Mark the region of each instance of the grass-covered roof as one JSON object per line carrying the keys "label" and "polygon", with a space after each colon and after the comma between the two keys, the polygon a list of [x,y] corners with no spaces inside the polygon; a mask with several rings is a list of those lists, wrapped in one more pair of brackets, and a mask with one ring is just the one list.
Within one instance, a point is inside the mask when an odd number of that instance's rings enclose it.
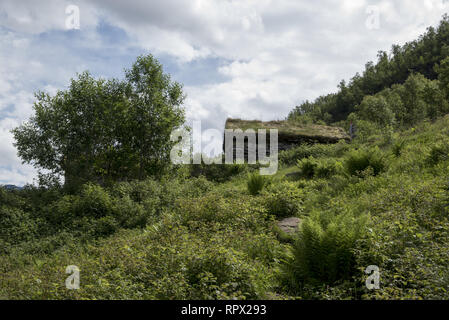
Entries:
{"label": "grass-covered roof", "polygon": [[326,142],[336,142],[342,139],[349,140],[349,137],[343,128],[332,126],[313,124],[301,124],[285,120],[281,121],[269,121],[265,122],[257,120],[246,120],[227,118],[225,125],[225,129],[242,129],[243,131],[247,129],[252,129],[256,130],[261,129],[278,129],[279,137],[280,140],[285,139],[299,139],[316,140]]}

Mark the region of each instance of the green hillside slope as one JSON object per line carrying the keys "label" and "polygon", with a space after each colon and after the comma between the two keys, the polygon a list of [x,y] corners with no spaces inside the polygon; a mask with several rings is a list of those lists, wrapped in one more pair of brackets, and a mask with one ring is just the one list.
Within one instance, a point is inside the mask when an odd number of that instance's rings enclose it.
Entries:
{"label": "green hillside slope", "polygon": [[[39,190],[1,191],[0,224],[0,299],[63,299],[67,298],[100,299],[221,299],[350,298],[355,299],[374,298],[448,298],[449,224],[448,216],[449,116],[432,123],[424,122],[406,131],[390,134],[378,132],[365,139],[331,145],[305,145],[281,154],[282,168],[275,177],[266,178],[260,194],[253,196],[246,189],[248,167],[225,183],[213,183],[202,177],[193,179],[186,170],[184,176],[160,181],[121,183],[108,189],[88,184],[79,194],[62,196],[54,190]],[[303,222],[298,234],[284,234],[275,221],[289,216],[299,216]],[[380,270],[380,290],[368,290],[365,286],[366,275],[364,271],[368,265],[377,265]],[[67,265],[77,265],[80,270],[80,290],[68,290],[65,286]],[[297,166],[286,165],[298,161]]]}

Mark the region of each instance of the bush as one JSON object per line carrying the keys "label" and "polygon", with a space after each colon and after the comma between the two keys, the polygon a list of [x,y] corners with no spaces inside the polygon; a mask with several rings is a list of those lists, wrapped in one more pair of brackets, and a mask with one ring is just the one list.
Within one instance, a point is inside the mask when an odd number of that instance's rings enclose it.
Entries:
{"label": "bush", "polygon": [[304,194],[302,190],[298,188],[294,182],[287,181],[283,181],[279,183],[275,183],[271,184],[263,194],[265,205],[269,213],[281,218],[284,217],[296,216],[302,213],[304,209],[303,206]]}
{"label": "bush", "polygon": [[[150,197],[146,198],[151,192],[143,187],[149,184],[135,183],[127,184],[123,183],[110,192],[116,195],[116,197],[112,196],[108,191],[98,185],[88,184],[84,185],[79,195],[67,195],[54,203],[47,209],[48,213],[48,217],[52,225],[83,232],[89,237],[91,236],[96,237],[109,235],[120,228],[129,228],[144,227],[150,218],[156,215],[159,201],[149,202],[155,198]],[[133,201],[132,197],[140,201]],[[137,188],[136,184],[142,184]]]}
{"label": "bush", "polygon": [[215,164],[216,163],[208,164],[202,163],[200,164],[193,164],[190,166],[190,176],[195,177],[204,176],[208,180],[216,182],[224,182],[229,180],[233,177],[242,173],[248,171],[248,164],[221,164],[223,163]]}
{"label": "bush", "polygon": [[188,226],[192,229],[196,229],[204,227],[209,231],[212,226],[230,231],[236,228],[246,228],[257,229],[263,227],[263,222],[266,215],[265,208],[263,207],[259,198],[252,198],[245,195],[234,195],[231,202],[220,193],[211,193],[198,198],[186,199],[179,199],[176,204],[174,211],[180,220],[181,224]]}
{"label": "bush", "polygon": [[[275,238],[273,234],[267,233],[262,234],[258,234],[254,235],[251,241],[245,241],[245,245],[244,250],[247,255],[252,259],[256,259],[263,262],[268,264],[272,263],[276,263],[278,259],[282,257],[285,253],[285,248],[280,245],[279,241]],[[276,235],[280,237],[285,234],[281,234],[282,230],[280,230],[276,225]]]}
{"label": "bush", "polygon": [[301,175],[304,177],[309,178],[313,178],[315,174],[315,171],[318,165],[317,161],[311,156],[309,157],[304,159],[298,160],[297,165],[299,167]]}
{"label": "bush", "polygon": [[427,160],[430,165],[434,165],[442,161],[448,160],[449,158],[449,144],[445,142],[440,142],[432,146],[429,154]]}
{"label": "bush", "polygon": [[302,176],[308,178],[318,177],[319,178],[328,178],[335,174],[342,168],[342,164],[338,161],[331,159],[314,159],[311,155],[311,157],[304,159],[298,160],[297,165],[299,168]]}
{"label": "bush", "polygon": [[[192,197],[198,197],[212,190],[214,183],[209,181],[206,177],[202,176],[200,176],[196,178],[190,178],[179,182],[182,184],[182,194],[177,196]],[[169,187],[172,183],[168,182],[167,184]]]}
{"label": "bush", "polygon": [[330,144],[304,144],[299,146],[279,153],[279,162],[284,165],[292,165],[296,164],[298,160],[310,157],[318,158],[321,157],[332,155],[336,152],[344,145],[339,143],[334,145]]}
{"label": "bush", "polygon": [[114,213],[113,219],[116,221],[118,226],[125,228],[145,227],[150,218],[156,216],[158,208],[153,205],[154,204],[150,205],[146,202],[142,205],[133,201],[128,197],[120,199],[114,199],[113,209]]}
{"label": "bush", "polygon": [[370,121],[364,120],[358,120],[358,119],[354,121],[354,124],[356,128],[355,137],[355,141],[362,142],[367,142],[372,139],[382,135],[383,131],[383,127],[378,124]]}
{"label": "bush", "polygon": [[405,141],[406,140],[400,140],[402,141],[397,141],[393,143],[392,148],[392,152],[395,157],[399,157],[401,154],[404,147]]}
{"label": "bush", "polygon": [[100,186],[88,183],[82,187],[82,190],[80,194],[74,202],[71,208],[74,214],[78,217],[91,217],[98,218],[110,215],[113,213],[113,202],[111,197],[107,191]]}
{"label": "bush", "polygon": [[18,192],[14,190],[7,190],[0,186],[0,204],[3,205],[11,207],[23,208],[25,204],[25,199],[24,199],[18,195],[22,192]]}
{"label": "bush", "polygon": [[208,224],[219,223],[224,225],[231,222],[235,218],[237,213],[220,195],[215,194],[211,194],[203,197],[192,199],[179,199],[175,210],[180,213],[179,214],[182,224],[187,225],[191,224],[195,226],[204,223]]}
{"label": "bush", "polygon": [[385,168],[385,162],[378,147],[370,149],[361,149],[350,152],[349,156],[345,159],[344,166],[347,172],[352,175],[360,175],[367,169],[371,168],[375,176],[382,172]]}
{"label": "bush", "polygon": [[341,162],[331,159],[326,159],[318,161],[318,165],[315,170],[315,176],[319,178],[328,178],[334,175],[339,172],[342,168],[343,167]]}
{"label": "bush", "polygon": [[368,216],[364,215],[357,217],[350,213],[339,214],[327,213],[321,214],[314,212],[311,216],[305,220],[301,226],[298,237],[293,247],[293,258],[286,266],[286,278],[291,289],[298,290],[306,284],[314,284],[319,283],[332,284],[338,281],[350,280],[357,270],[355,252],[358,241],[365,237],[367,230]]}
{"label": "bush", "polygon": [[248,192],[252,195],[256,195],[260,193],[266,183],[266,178],[255,171],[254,173],[248,175],[247,184],[247,188]]}
{"label": "bush", "polygon": [[[32,219],[29,213],[17,208],[13,208],[5,206],[0,206],[0,240],[2,240],[6,243],[16,244],[23,241],[30,240],[36,237],[38,233],[38,229],[39,221]],[[4,249],[0,246],[0,253]]]}
{"label": "bush", "polygon": [[238,298],[242,299],[247,298],[257,298],[257,288],[252,280],[254,276],[255,271],[253,267],[246,262],[242,253],[231,249],[219,246],[217,247],[208,247],[200,250],[189,257],[186,266],[186,275],[187,283],[194,288],[190,294],[193,299],[225,299]]}
{"label": "bush", "polygon": [[161,201],[160,208],[172,208],[178,198],[192,198],[199,197],[211,190],[214,184],[206,179],[205,177],[201,176],[199,177],[194,177],[178,179],[169,179],[160,181],[161,191],[160,199]]}
{"label": "bush", "polygon": [[123,198],[124,197],[129,197],[133,202],[141,203],[150,198],[156,199],[161,197],[162,192],[161,183],[151,179],[146,179],[148,180],[141,181],[121,182],[117,183],[111,187],[110,192],[113,197]]}

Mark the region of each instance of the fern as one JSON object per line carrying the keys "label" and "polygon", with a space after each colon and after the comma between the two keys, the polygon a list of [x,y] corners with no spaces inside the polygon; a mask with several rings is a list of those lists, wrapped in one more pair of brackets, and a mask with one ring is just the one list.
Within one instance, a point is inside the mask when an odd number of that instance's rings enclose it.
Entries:
{"label": "fern", "polygon": [[257,173],[253,173],[248,175],[247,186],[248,191],[251,195],[255,195],[259,194],[262,190],[266,182],[266,178]]}

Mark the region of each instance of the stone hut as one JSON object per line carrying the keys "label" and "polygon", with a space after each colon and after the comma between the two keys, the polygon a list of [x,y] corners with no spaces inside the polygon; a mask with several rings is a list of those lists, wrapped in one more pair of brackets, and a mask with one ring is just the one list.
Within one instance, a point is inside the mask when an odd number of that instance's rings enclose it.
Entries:
{"label": "stone hut", "polygon": [[[266,129],[267,135],[267,150],[269,150],[269,129],[278,129],[278,151],[283,151],[292,148],[301,144],[320,143],[336,143],[341,140],[350,141],[350,138],[343,128],[331,126],[312,124],[297,124],[286,120],[280,121],[271,121],[265,122],[257,120],[244,120],[227,118],[225,125],[225,129],[240,129],[244,131],[248,129],[253,129],[257,134],[257,130],[262,129]],[[247,139],[245,139],[244,147],[245,161],[247,158]],[[236,153],[236,142],[234,138],[232,145],[233,146],[234,158]],[[225,152],[226,137],[223,141],[223,151]]]}

